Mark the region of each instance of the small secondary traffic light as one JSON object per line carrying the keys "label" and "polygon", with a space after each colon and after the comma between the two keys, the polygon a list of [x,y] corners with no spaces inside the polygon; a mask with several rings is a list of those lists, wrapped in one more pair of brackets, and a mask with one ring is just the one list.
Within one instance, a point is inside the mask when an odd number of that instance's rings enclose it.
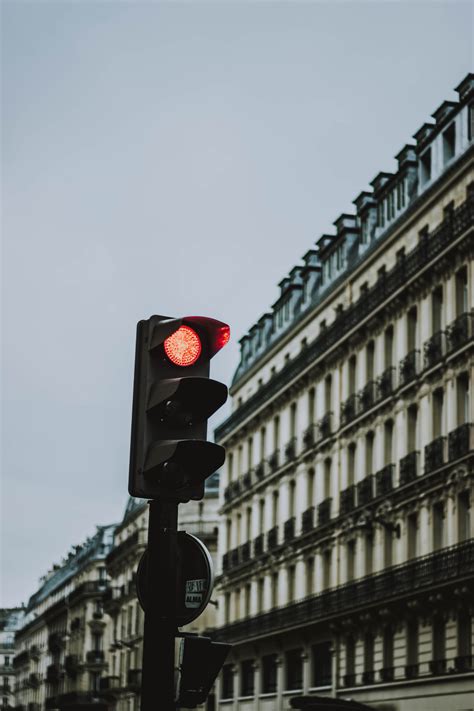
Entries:
{"label": "small secondary traffic light", "polygon": [[230,644],[214,642],[209,638],[196,636],[186,636],[181,640],[180,655],[178,669],[178,683],[176,703],[185,708],[194,708],[198,705],[204,703],[231,648]]}
{"label": "small secondary traffic light", "polygon": [[227,400],[227,386],[209,378],[210,360],[229,340],[230,330],[228,325],[216,320],[204,317],[186,317],[175,319],[162,316],[153,316],[147,320],[139,321],[137,328],[129,481],[129,492],[132,496],[151,499],[166,498],[181,502],[204,497],[204,480],[224,463],[225,449],[207,440],[207,420]]}

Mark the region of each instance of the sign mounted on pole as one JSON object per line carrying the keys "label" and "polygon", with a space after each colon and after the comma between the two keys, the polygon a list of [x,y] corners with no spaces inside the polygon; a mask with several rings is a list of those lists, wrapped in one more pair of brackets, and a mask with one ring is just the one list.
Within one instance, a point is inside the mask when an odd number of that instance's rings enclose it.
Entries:
{"label": "sign mounted on pole", "polygon": [[[181,530],[177,535],[177,575],[176,598],[176,623],[179,628],[194,621],[205,609],[212,593],[214,582],[214,572],[212,559],[206,546],[196,537]],[[148,601],[146,582],[147,578],[148,558],[147,551],[145,551],[139,563],[137,573],[137,596],[142,608],[146,613]]]}

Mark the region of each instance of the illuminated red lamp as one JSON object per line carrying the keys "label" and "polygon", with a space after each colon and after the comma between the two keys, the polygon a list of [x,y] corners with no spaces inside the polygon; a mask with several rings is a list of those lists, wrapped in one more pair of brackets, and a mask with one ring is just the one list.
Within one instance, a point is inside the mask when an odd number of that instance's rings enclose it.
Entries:
{"label": "illuminated red lamp", "polygon": [[216,350],[219,350],[225,346],[229,342],[230,336],[230,327],[226,324],[218,329],[215,336],[215,340]]}
{"label": "illuminated red lamp", "polygon": [[164,340],[164,349],[167,356],[174,365],[185,367],[193,365],[198,359],[202,351],[201,341],[195,330],[189,326],[181,324],[180,328]]}

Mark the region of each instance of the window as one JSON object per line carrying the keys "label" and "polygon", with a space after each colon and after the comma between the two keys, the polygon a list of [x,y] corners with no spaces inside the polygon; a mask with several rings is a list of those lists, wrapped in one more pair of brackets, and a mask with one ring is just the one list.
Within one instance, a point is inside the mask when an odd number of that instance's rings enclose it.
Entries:
{"label": "window", "polygon": [[410,453],[416,450],[417,438],[418,409],[416,405],[413,405],[408,408],[407,415],[407,452]]}
{"label": "window", "polygon": [[387,420],[384,425],[384,465],[386,466],[392,463],[393,441],[393,435],[394,425],[392,420]]}
{"label": "window", "polygon": [[233,665],[229,664],[223,666],[222,673],[221,698],[225,699],[229,699],[234,697],[234,680]]}
{"label": "window", "polygon": [[356,445],[356,443],[351,443],[348,448],[347,476],[347,486],[350,486],[354,484],[355,474]]}
{"label": "window", "polygon": [[456,274],[455,285],[456,315],[458,316],[468,311],[468,290],[467,268],[463,266]]}
{"label": "window", "polygon": [[355,639],[351,636],[346,639],[346,673],[349,677],[353,677],[355,672]]}
{"label": "window", "polygon": [[457,501],[458,509],[458,538],[459,542],[467,540],[471,537],[470,534],[470,491],[464,491],[458,495]]}
{"label": "window", "polygon": [[287,570],[288,597],[288,602],[294,601],[295,597],[295,566],[290,566]]}
{"label": "window", "polygon": [[237,472],[237,476],[240,476],[243,472],[243,446],[239,445],[237,452],[237,466],[238,470]]}
{"label": "window", "polygon": [[331,411],[332,397],[332,379],[331,375],[327,375],[324,382],[324,397],[325,411],[326,413]]}
{"label": "window", "polygon": [[375,345],[372,340],[367,346],[366,351],[366,382],[373,380],[374,374],[374,363],[375,349]]}
{"label": "window", "polygon": [[311,683],[312,687],[327,686],[331,685],[332,679],[332,664],[331,641],[325,641],[320,643],[316,644],[311,647],[311,668],[312,674]]}
{"label": "window", "polygon": [[407,353],[415,349],[416,349],[417,337],[417,308],[413,307],[407,314]]}
{"label": "window", "polygon": [[457,421],[459,425],[469,422],[469,381],[467,373],[462,373],[456,380],[457,408]]}
{"label": "window", "polygon": [[433,550],[440,550],[445,544],[445,508],[444,503],[438,502],[433,507],[432,516],[433,514]]}
{"label": "window", "polygon": [[258,580],[257,592],[257,604],[258,612],[262,612],[264,609],[264,582],[265,584],[264,578],[262,578]]}
{"label": "window", "polygon": [[324,462],[324,499],[329,498],[331,494],[331,459],[327,458]]}
{"label": "window", "polygon": [[455,154],[455,143],[456,135],[455,122],[453,121],[442,134],[443,150],[443,159],[445,164],[453,158]]}
{"label": "window", "polygon": [[294,649],[286,652],[285,659],[286,682],[285,687],[288,690],[298,690],[302,688],[303,682],[303,663],[301,649]]}
{"label": "window", "polygon": [[409,515],[407,520],[408,548],[408,558],[411,559],[417,557],[418,545],[418,518],[416,513],[414,513]]}
{"label": "window", "polygon": [[377,226],[379,227],[383,227],[385,222],[384,217],[384,202],[380,201],[377,206]]}
{"label": "window", "polygon": [[443,288],[440,286],[432,292],[431,306],[432,316],[432,333],[434,334],[442,330],[443,324]]}
{"label": "window", "polygon": [[306,560],[306,566],[305,564],[306,569],[305,582],[306,586],[305,595],[309,595],[313,593],[314,568],[314,559],[315,558],[311,557]]}
{"label": "window", "polygon": [[383,647],[382,651],[383,657],[383,668],[389,668],[393,667],[394,638],[394,635],[392,627],[386,626],[383,632]]}
{"label": "window", "polygon": [[364,246],[365,245],[369,242],[369,221],[367,216],[366,218],[361,221],[361,242]]}
{"label": "window", "polygon": [[265,528],[265,501],[264,499],[260,499],[259,504],[259,533],[261,534],[264,532]]}
{"label": "window", "polygon": [[374,638],[371,633],[367,633],[364,637],[364,672],[372,672],[374,669]]}
{"label": "window", "polygon": [[289,515],[291,519],[295,514],[296,492],[296,484],[295,480],[291,480],[289,484]]}
{"label": "window", "polygon": [[405,205],[405,179],[403,178],[398,182],[396,190],[397,196],[397,210],[398,210],[402,209]]}
{"label": "window", "polygon": [[374,432],[368,432],[365,438],[365,472],[366,476],[373,474],[374,464]]}
{"label": "window", "polygon": [[262,657],[262,693],[275,693],[277,690],[277,654],[271,654]]}
{"label": "window", "polygon": [[356,540],[350,540],[347,544],[347,583],[354,579],[355,566]]}
{"label": "window", "polygon": [[277,490],[273,492],[272,499],[272,525],[273,527],[277,525],[279,520],[278,509],[279,511],[279,493]]}
{"label": "window", "polygon": [[241,544],[241,535],[242,517],[241,513],[238,513],[236,519],[236,542],[237,546]]}
{"label": "window", "polygon": [[406,649],[406,656],[408,665],[416,665],[418,662],[418,624],[417,620],[410,620],[407,624]]}
{"label": "window", "polygon": [[276,607],[279,603],[279,597],[278,593],[279,583],[279,575],[278,571],[274,573],[273,572],[271,580],[272,585],[271,594],[272,608]]}
{"label": "window", "polygon": [[315,408],[315,388],[313,387],[309,390],[308,397],[308,420],[309,424],[313,424],[314,422]]}
{"label": "window", "polygon": [[247,452],[248,456],[247,467],[249,471],[252,467],[253,463],[253,438],[249,436],[248,441]]}
{"label": "window", "polygon": [[470,141],[473,139],[474,135],[474,104],[472,104],[468,106],[468,140]]}
{"label": "window", "polygon": [[423,185],[430,181],[431,177],[432,168],[431,153],[431,148],[430,146],[420,158],[420,183],[423,187]]}
{"label": "window", "polygon": [[246,541],[250,540],[252,536],[252,509],[251,507],[247,507],[246,512]]}
{"label": "window", "polygon": [[228,466],[227,464],[228,472],[228,482],[232,481],[233,475],[233,453],[229,453],[228,458]]}
{"label": "window", "polygon": [[262,462],[265,460],[266,452],[266,428],[262,427],[260,431],[260,459]]}
{"label": "window", "polygon": [[349,359],[348,368],[348,389],[349,395],[354,394],[356,389],[356,365],[357,363],[355,354]]}
{"label": "window", "polygon": [[276,416],[273,421],[274,443],[274,451],[275,451],[279,448],[280,432],[280,421],[279,416]]}
{"label": "window", "polygon": [[254,665],[253,660],[244,660],[241,664],[241,688],[240,690],[241,696],[254,696]]}
{"label": "window", "polygon": [[432,659],[437,661],[446,659],[445,658],[446,629],[444,619],[438,616],[433,619],[432,626]]}
{"label": "window", "polygon": [[384,527],[383,538],[383,545],[384,563],[384,567],[390,567],[393,562],[393,542],[392,531]]}
{"label": "window", "polygon": [[331,584],[331,573],[332,553],[332,549],[328,549],[323,552],[323,588],[328,589]]}
{"label": "window", "polygon": [[442,388],[440,388],[433,392],[432,405],[432,418],[433,440],[441,436],[443,432],[443,414],[444,396],[444,392]]}
{"label": "window", "polygon": [[234,595],[235,603],[235,617],[236,619],[240,619],[241,615],[240,610],[240,602],[241,592],[239,587],[235,591]]}
{"label": "window", "polygon": [[389,326],[385,331],[384,336],[384,367],[387,368],[393,366],[393,336],[394,332],[393,330],[393,326]]}
{"label": "window", "polygon": [[471,615],[467,611],[463,610],[458,613],[457,624],[457,648],[458,656],[465,657],[470,657],[471,653],[472,623]]}
{"label": "window", "polygon": [[372,574],[373,570],[373,559],[374,541],[373,536],[370,532],[365,535],[365,574],[368,575]]}
{"label": "window", "polygon": [[307,506],[308,508],[313,505],[314,497],[314,489],[315,473],[313,469],[309,469],[307,477]]}
{"label": "window", "polygon": [[296,436],[297,418],[297,404],[298,403],[294,402],[291,404],[290,411],[290,438],[294,438]]}

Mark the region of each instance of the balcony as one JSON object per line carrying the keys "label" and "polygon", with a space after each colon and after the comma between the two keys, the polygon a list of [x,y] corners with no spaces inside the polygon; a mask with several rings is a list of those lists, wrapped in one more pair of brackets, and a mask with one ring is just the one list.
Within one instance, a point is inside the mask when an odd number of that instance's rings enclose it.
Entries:
{"label": "balcony", "polygon": [[229,569],[230,565],[229,553],[228,552],[224,554],[222,560],[222,567],[223,571],[225,571]]}
{"label": "balcony", "polygon": [[427,369],[432,368],[442,361],[446,351],[446,335],[444,331],[439,331],[424,343],[424,368]]}
{"label": "balcony", "polygon": [[412,451],[400,460],[399,464],[400,482],[400,487],[416,479],[418,472],[418,465],[419,451]]}
{"label": "balcony", "polygon": [[334,414],[330,411],[325,414],[318,424],[319,434],[321,439],[324,439],[330,436],[332,431],[332,416]]}
{"label": "balcony", "polygon": [[29,663],[30,658],[30,654],[28,650],[26,650],[16,655],[13,660],[13,666],[16,670],[17,669]]}
{"label": "balcony", "polygon": [[130,691],[140,692],[141,687],[141,683],[142,669],[130,669],[127,674],[127,686]]}
{"label": "balcony", "polygon": [[383,400],[391,396],[395,388],[395,378],[396,368],[393,366],[389,366],[382,373],[377,380],[377,394],[378,400]]}
{"label": "balcony", "polygon": [[268,457],[268,462],[271,472],[273,472],[277,470],[279,466],[279,449],[277,449]]}
{"label": "balcony", "polygon": [[313,530],[314,526],[314,513],[315,509],[313,505],[303,512],[302,517],[302,534],[307,533],[312,530]]}
{"label": "balcony", "polygon": [[99,684],[100,691],[104,692],[108,691],[112,691],[120,687],[120,676],[107,676],[101,678]]}
{"label": "balcony", "polygon": [[46,672],[46,679],[47,683],[52,684],[57,683],[60,679],[61,675],[60,668],[59,664],[52,664],[47,667]]}
{"label": "balcony", "polygon": [[324,525],[330,521],[331,515],[331,503],[332,499],[329,497],[324,500],[318,505],[318,526]]}
{"label": "balcony", "polygon": [[472,314],[468,313],[464,313],[459,316],[448,326],[446,334],[447,338],[447,348],[449,354],[463,347],[473,336],[472,319]]}
{"label": "balcony", "polygon": [[431,472],[443,466],[445,462],[445,457],[446,437],[442,436],[433,440],[432,442],[425,446],[424,453],[424,469],[425,473]]}
{"label": "balcony", "polygon": [[295,517],[291,517],[291,518],[284,522],[284,539],[285,543],[289,542],[293,540],[295,536]]}
{"label": "balcony", "polygon": [[405,665],[405,677],[408,679],[412,679],[417,677],[419,672],[419,666],[420,665],[416,664]]}
{"label": "balcony", "polygon": [[350,513],[355,507],[355,486],[351,485],[344,490],[340,494],[340,514],[343,515]]}
{"label": "balcony", "polygon": [[369,671],[364,671],[362,674],[362,684],[369,685],[374,684],[375,680],[375,671],[371,670]]}
{"label": "balcony", "polygon": [[311,424],[303,431],[303,445],[305,450],[310,449],[316,442],[318,438],[318,428],[316,424]]}
{"label": "balcony", "polygon": [[349,674],[345,674],[343,677],[343,685],[347,687],[350,687],[355,686],[356,680],[356,676],[353,672]]}
{"label": "balcony", "polygon": [[373,499],[373,476],[369,475],[362,480],[357,484],[357,505],[360,506],[366,505],[368,503]]}
{"label": "balcony", "polygon": [[270,550],[275,549],[278,545],[278,526],[275,526],[267,532],[267,549]]}
{"label": "balcony", "polygon": [[381,681],[384,682],[389,682],[393,681],[394,677],[394,667],[385,667],[379,670],[379,672]]}
{"label": "balcony", "polygon": [[383,496],[387,494],[392,491],[393,487],[394,480],[395,464],[388,464],[382,469],[378,471],[375,475],[375,482],[376,496]]}
{"label": "balcony", "polygon": [[440,675],[446,673],[447,663],[447,659],[438,659],[436,660],[431,660],[429,663],[429,668],[432,674],[436,675]]}
{"label": "balcony", "polygon": [[284,450],[285,452],[285,458],[286,462],[292,462],[296,457],[296,452],[297,438],[293,436],[287,443]]}
{"label": "balcony", "polygon": [[400,361],[399,368],[399,378],[400,386],[406,385],[417,377],[419,371],[420,351],[416,349],[411,351]]}
{"label": "balcony", "polygon": [[472,427],[471,423],[464,423],[448,434],[448,453],[449,461],[453,461],[466,455],[472,450]]}
{"label": "balcony", "polygon": [[352,394],[342,403],[340,416],[342,425],[346,425],[354,419],[357,413],[357,394]]}
{"label": "balcony", "polygon": [[365,412],[374,406],[377,398],[377,392],[376,385],[375,381],[369,381],[364,387],[358,394],[358,410],[359,414]]}
{"label": "balcony", "polygon": [[252,485],[252,470],[250,470],[244,474],[242,478],[242,490],[244,491],[250,489]]}
{"label": "balcony", "polygon": [[86,663],[89,665],[103,665],[105,662],[104,652],[101,650],[91,650],[86,653]]}
{"label": "balcony", "polygon": [[460,672],[470,671],[474,669],[473,659],[473,655],[465,655],[463,656],[457,656],[454,663],[455,669]]}
{"label": "balcony", "polygon": [[254,556],[259,556],[263,554],[264,548],[264,534],[261,534],[255,538],[254,541]]}
{"label": "balcony", "polygon": [[234,567],[238,565],[240,561],[239,552],[239,548],[235,548],[230,551],[230,567]]}
{"label": "balcony", "polygon": [[265,460],[263,460],[257,464],[255,468],[255,476],[257,480],[261,480],[264,478],[265,474]]}
{"label": "balcony", "polygon": [[250,559],[250,541],[246,542],[240,546],[240,560],[244,563],[249,561]]}

